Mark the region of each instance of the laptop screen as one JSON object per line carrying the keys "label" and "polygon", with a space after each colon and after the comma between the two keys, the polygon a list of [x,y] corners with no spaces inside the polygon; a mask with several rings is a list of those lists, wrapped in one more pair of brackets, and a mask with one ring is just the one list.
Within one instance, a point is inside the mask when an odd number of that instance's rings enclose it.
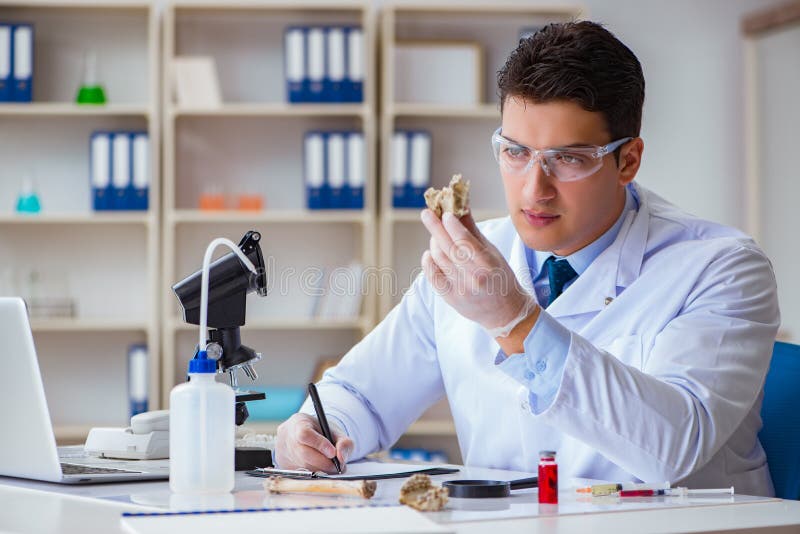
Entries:
{"label": "laptop screen", "polygon": [[0,426],[3,430],[3,436],[0,440],[0,475],[12,476],[59,482],[62,477],[54,435],[50,418],[26,307],[22,299],[15,297],[0,297],[0,338],[3,342],[0,358]]}

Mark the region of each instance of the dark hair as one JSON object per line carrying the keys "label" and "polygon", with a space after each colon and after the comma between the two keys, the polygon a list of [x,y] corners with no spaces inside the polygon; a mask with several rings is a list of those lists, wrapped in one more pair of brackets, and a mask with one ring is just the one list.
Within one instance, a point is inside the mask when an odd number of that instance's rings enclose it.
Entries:
{"label": "dark hair", "polygon": [[504,103],[509,96],[522,98],[535,103],[544,103],[562,100],[574,102],[586,110],[603,114],[612,140],[630,136],[637,137],[640,131],[645,84],[641,66],[633,52],[600,24],[588,21],[549,24],[531,36],[521,40],[498,73],[497,79],[502,112]]}

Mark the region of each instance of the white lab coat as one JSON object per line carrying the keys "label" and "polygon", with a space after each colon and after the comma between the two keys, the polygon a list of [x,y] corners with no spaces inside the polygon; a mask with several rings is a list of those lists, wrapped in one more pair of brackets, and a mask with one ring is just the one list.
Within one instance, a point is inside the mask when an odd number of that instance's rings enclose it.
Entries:
{"label": "white lab coat", "polygon": [[[620,481],[674,482],[694,487],[736,487],[737,493],[771,495],[773,491],[763,450],[756,437],[761,425],[762,389],[779,320],[775,280],[771,264],[754,242],[739,231],[687,215],[643,187],[635,186],[641,207],[628,213],[617,238],[546,311],[573,332],[559,390],[551,405],[537,416],[530,411],[528,390],[494,364],[500,346],[478,325],[460,315],[434,293],[424,277],[418,278],[400,304],[334,368],[328,371],[319,389],[328,414],[357,442],[354,458],[392,445],[429,405],[447,395],[465,464],[535,472],[539,450],[557,450],[560,475]],[[508,260],[523,285],[533,293],[523,245],[509,217],[484,222],[480,229]]]}

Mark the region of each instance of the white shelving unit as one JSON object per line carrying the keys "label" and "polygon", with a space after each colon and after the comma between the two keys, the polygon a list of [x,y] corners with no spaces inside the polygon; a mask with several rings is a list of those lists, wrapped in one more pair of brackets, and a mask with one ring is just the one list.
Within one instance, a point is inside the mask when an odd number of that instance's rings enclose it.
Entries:
{"label": "white shelving unit", "polygon": [[[303,293],[302,276],[310,267],[341,267],[355,259],[366,267],[376,266],[376,163],[375,44],[373,15],[369,3],[344,0],[336,3],[304,0],[295,2],[248,1],[242,2],[177,2],[167,6],[164,13],[163,86],[164,116],[164,195],[162,312],[164,317],[162,397],[166,403],[170,389],[182,378],[196,342],[196,326],[183,324],[171,286],[199,268],[206,247],[213,237],[224,236],[237,242],[248,229],[262,232],[261,248],[268,266],[270,293],[266,298],[248,296],[247,325],[241,329],[243,342],[264,355],[256,367],[259,377],[256,387],[307,384],[320,357],[340,357],[375,325],[375,301],[369,293],[358,317],[339,319],[311,318],[312,297]],[[287,25],[329,26],[338,24],[362,26],[365,38],[365,100],[363,104],[290,104],[286,102],[283,71],[283,34]],[[364,131],[366,151],[365,210],[306,210],[303,177],[303,136],[306,131],[324,129]],[[223,104],[213,109],[182,108],[172,99],[170,69],[175,56],[207,55],[215,59]],[[208,212],[198,209],[200,193],[218,183],[227,193],[248,192],[264,196],[266,209],[257,212],[225,211]],[[277,423],[250,421],[245,427],[273,433]],[[246,377],[239,377],[242,388],[250,384]]]}
{"label": "white shelving unit", "polygon": [[[81,441],[92,426],[124,426],[128,421],[127,350],[131,343],[146,343],[150,349],[150,408],[159,408],[158,240],[159,184],[159,111],[158,26],[155,8],[146,1],[41,0],[0,1],[0,20],[34,23],[34,102],[0,105],[0,200],[0,257],[4,258],[0,273],[0,293],[27,296],[31,286],[22,281],[34,275],[40,280],[36,285],[42,295],[70,296],[78,309],[74,318],[31,320],[51,416],[60,442]],[[92,130],[146,130],[150,140],[150,210],[145,212],[95,213],[91,211],[89,177],[89,140]],[[109,103],[101,106],[80,106],[73,103],[83,75],[85,53],[96,52],[98,78],[105,88]],[[22,216],[12,212],[21,182],[32,177],[42,204],[42,213]]]}
{"label": "white shelving unit", "polygon": [[[515,47],[522,29],[542,26],[549,22],[567,21],[581,16],[582,10],[577,7],[547,7],[519,4],[460,5],[451,3],[403,3],[385,5],[382,13],[381,60],[382,90],[381,139],[390,140],[395,129],[428,130],[432,137],[432,186],[439,188],[446,185],[453,174],[460,173],[471,182],[471,204],[477,221],[507,215],[502,184],[490,147],[490,136],[500,122],[499,104],[496,94],[495,74]],[[484,53],[483,94],[490,95],[490,100],[471,106],[405,102],[397,102],[393,93],[395,76],[414,76],[410,72],[396,73],[394,60],[396,43],[401,40],[478,42]],[[397,209],[392,207],[391,168],[391,143],[382,142],[380,217],[380,263],[382,268],[394,269],[398,282],[398,291],[381,291],[379,307],[381,317],[400,301],[403,293],[421,270],[420,259],[429,242],[429,235],[420,221],[418,209]],[[455,430],[445,401],[432,408],[417,421],[401,441],[401,445],[436,444],[446,449],[454,460],[458,458]]]}

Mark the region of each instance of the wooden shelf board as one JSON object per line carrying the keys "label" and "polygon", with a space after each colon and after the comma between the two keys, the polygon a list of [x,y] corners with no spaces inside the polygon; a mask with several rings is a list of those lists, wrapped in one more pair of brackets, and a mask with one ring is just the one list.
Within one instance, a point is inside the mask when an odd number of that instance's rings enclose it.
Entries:
{"label": "wooden shelf board", "polygon": [[498,104],[484,104],[473,106],[451,106],[436,104],[395,103],[394,105],[389,107],[386,111],[390,116],[399,117],[407,117],[411,118],[418,117],[450,118],[457,119],[496,119],[499,124],[500,118],[500,113]]}
{"label": "wooden shelf board", "polygon": [[175,0],[174,5],[175,11],[188,10],[210,11],[223,10],[244,10],[267,11],[288,11],[295,12],[299,10],[330,11],[340,12],[345,11],[361,11],[365,9],[365,4],[358,0],[338,0],[334,2],[329,2],[322,0],[304,0],[286,1],[278,0],[266,2],[257,0],[234,0],[230,2],[220,1],[216,2],[191,0]]}
{"label": "wooden shelf board", "polygon": [[[355,330],[365,328],[368,322],[367,318],[363,317],[348,319],[317,318],[275,319],[270,319],[258,318],[248,319],[244,328],[255,330]],[[176,317],[171,320],[171,327],[177,331],[196,331],[198,327],[195,325],[184,323],[180,318]]]}
{"label": "wooden shelf board", "polygon": [[37,9],[92,10],[111,10],[122,11],[134,9],[137,10],[149,10],[153,7],[151,2],[139,0],[67,0],[63,1],[59,0],[22,0],[18,3],[16,3],[3,7],[32,9],[33,8]]}
{"label": "wooden shelf board", "polygon": [[456,435],[455,426],[452,420],[418,420],[410,426],[404,435],[425,436],[431,436],[438,435],[447,436]]}
{"label": "wooden shelf board", "polygon": [[258,212],[254,211],[212,211],[190,210],[176,210],[166,216],[176,223],[204,223],[208,224],[229,223],[330,223],[341,223],[364,224],[369,221],[369,212],[365,210],[266,210]]}
{"label": "wooden shelf board", "polygon": [[95,426],[103,426],[101,425],[54,425],[53,429],[57,442],[84,442],[91,428]]}
{"label": "wooden shelf board", "polygon": [[542,16],[573,17],[583,12],[582,8],[576,5],[544,5],[533,3],[527,6],[520,3],[496,3],[474,4],[455,3],[450,5],[438,3],[420,2],[398,4],[392,7],[395,14],[413,14],[417,13],[426,15],[435,14],[458,14],[473,15],[483,17],[497,15],[505,16],[510,15]]}
{"label": "wooden shelf board", "polygon": [[143,117],[149,116],[151,110],[147,105],[131,104],[112,104],[99,106],[91,105],[85,105],[81,106],[73,103],[45,102],[35,102],[27,104],[23,103],[19,104],[7,103],[0,104],[0,116],[33,117],[68,117],[113,116],[122,117],[126,116]]}
{"label": "wooden shelf board", "polygon": [[[456,436],[455,426],[453,422],[449,420],[444,420],[440,421],[434,420],[419,420],[410,426],[404,435],[409,436]],[[246,430],[243,431],[261,434],[274,434],[280,422],[276,421],[249,421],[245,423]]]}
{"label": "wooden shelf board", "polygon": [[365,117],[368,113],[368,108],[363,104],[298,104],[276,103],[228,103],[216,108],[186,108],[176,107],[171,110],[171,114],[175,117],[318,117],[322,116],[331,117]]}
{"label": "wooden shelf board", "polygon": [[123,331],[145,331],[149,328],[145,321],[129,320],[97,319],[82,318],[66,318],[62,319],[31,319],[31,327],[34,332],[100,332]]}
{"label": "wooden shelf board", "polygon": [[92,213],[42,213],[25,215],[10,213],[0,213],[0,224],[13,224],[30,225],[41,224],[45,225],[50,224],[136,224],[146,225],[153,223],[153,216],[147,212],[122,212],[118,213],[108,212],[94,212]]}

